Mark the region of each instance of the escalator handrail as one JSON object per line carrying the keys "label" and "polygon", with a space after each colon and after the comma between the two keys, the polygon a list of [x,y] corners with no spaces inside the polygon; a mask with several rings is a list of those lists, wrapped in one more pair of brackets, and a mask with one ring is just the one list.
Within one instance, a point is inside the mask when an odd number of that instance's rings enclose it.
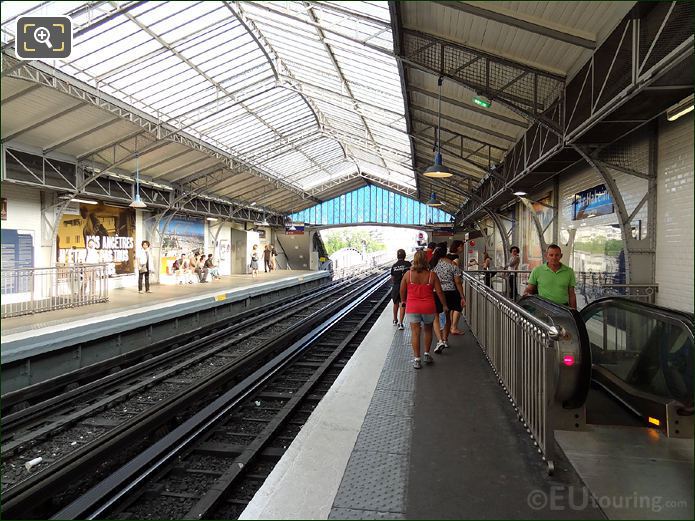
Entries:
{"label": "escalator handrail", "polygon": [[616,305],[621,308],[626,309],[638,310],[648,316],[669,322],[679,324],[685,327],[689,332],[692,339],[695,335],[695,315],[691,313],[639,301],[625,297],[613,296],[607,296],[593,301],[583,308],[579,313],[583,319],[586,316],[595,312],[595,308],[600,307],[607,307],[607,305]]}
{"label": "escalator handrail", "polygon": [[563,334],[575,335],[579,343],[581,356],[580,371],[576,387],[572,396],[564,401],[563,406],[570,408],[580,407],[585,401],[588,395],[590,385],[592,361],[589,337],[585,324],[577,310],[553,302],[536,295],[523,296],[517,303],[521,307],[525,301],[539,304],[539,309],[551,310],[557,316],[564,316],[567,321],[566,325],[556,324],[552,316],[548,315],[548,320]]}
{"label": "escalator handrail", "polygon": [[[639,301],[624,297],[613,296],[609,296],[595,300],[582,309],[580,313],[583,320],[595,314],[600,309],[614,308],[635,311],[646,318],[650,318],[682,327],[688,334],[692,343],[695,340],[693,319],[695,315],[691,313],[679,310],[670,309],[665,307]],[[692,414],[692,397],[689,405],[685,404],[678,399],[671,397],[669,398],[664,398],[668,401],[673,401],[679,404],[679,409],[686,412],[688,414]],[[633,387],[617,375],[614,376],[624,382],[624,385]],[[653,397],[661,399],[658,395],[652,395]],[[667,386],[671,387],[667,377]],[[606,369],[611,373],[610,369]],[[666,377],[666,371],[664,373]]]}

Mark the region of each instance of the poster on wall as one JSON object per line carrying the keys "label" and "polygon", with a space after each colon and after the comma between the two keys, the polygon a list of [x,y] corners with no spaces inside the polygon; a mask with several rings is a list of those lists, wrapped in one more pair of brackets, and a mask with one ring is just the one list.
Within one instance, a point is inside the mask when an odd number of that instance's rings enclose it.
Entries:
{"label": "poster on wall", "polygon": [[[1,266],[3,271],[17,269],[29,269],[34,268],[34,255],[33,232],[29,231],[8,229],[1,229]],[[2,294],[20,293],[29,291],[29,277],[18,275],[17,277],[11,276],[4,276],[1,291]]]}
{"label": "poster on wall", "polygon": [[221,275],[227,275],[231,274],[231,244],[229,240],[225,239],[220,239],[217,244],[216,251],[216,261]]}
{"label": "poster on wall", "polygon": [[602,184],[580,192],[574,195],[573,208],[573,220],[579,220],[602,215],[612,214],[614,211],[613,201],[604,184]]}
{"label": "poster on wall", "polygon": [[78,213],[65,213],[60,220],[57,236],[57,262],[63,264],[86,263],[108,263],[107,271],[110,276],[134,273],[135,239],[135,210],[127,207],[117,207],[100,203],[96,204],[79,204]]}
{"label": "poster on wall", "polygon": [[165,222],[160,220],[159,229],[162,240],[160,269],[160,273],[164,275],[171,271],[171,266],[176,258],[179,258],[183,254],[187,256],[198,253],[199,254],[204,252],[205,239],[205,222],[203,218],[185,216],[181,215],[172,219],[164,231]]}

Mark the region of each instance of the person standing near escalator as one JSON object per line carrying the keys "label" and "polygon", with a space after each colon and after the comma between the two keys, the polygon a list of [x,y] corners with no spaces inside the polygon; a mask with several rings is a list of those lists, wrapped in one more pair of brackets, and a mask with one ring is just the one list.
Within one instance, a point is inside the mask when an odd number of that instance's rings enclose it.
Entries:
{"label": "person standing near escalator", "polygon": [[561,248],[555,244],[551,244],[547,247],[546,254],[547,263],[541,265],[534,268],[529,278],[527,287],[523,295],[537,294],[541,297],[557,304],[564,305],[576,310],[577,306],[575,293],[576,279],[573,269],[561,263],[562,253]]}

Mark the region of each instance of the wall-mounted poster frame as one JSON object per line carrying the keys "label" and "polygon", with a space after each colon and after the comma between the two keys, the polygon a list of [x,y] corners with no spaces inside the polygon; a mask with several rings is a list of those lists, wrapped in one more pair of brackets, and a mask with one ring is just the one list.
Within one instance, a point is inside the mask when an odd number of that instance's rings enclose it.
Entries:
{"label": "wall-mounted poster frame", "polygon": [[575,194],[573,204],[573,220],[580,220],[601,215],[605,215],[614,213],[614,206],[613,201],[605,185],[601,184]]}
{"label": "wall-mounted poster frame", "polygon": [[70,213],[63,214],[59,226],[56,241],[56,259],[58,263],[66,264],[77,263],[107,263],[107,270],[110,276],[130,274],[134,272],[135,241],[135,210],[128,207],[113,206],[99,203],[97,204],[81,204]]}

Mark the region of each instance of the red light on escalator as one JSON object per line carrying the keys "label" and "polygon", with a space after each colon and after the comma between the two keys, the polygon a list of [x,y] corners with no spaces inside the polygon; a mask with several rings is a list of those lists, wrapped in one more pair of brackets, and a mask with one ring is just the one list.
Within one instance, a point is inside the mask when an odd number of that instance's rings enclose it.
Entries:
{"label": "red light on escalator", "polygon": [[565,366],[573,366],[575,362],[575,359],[573,355],[564,355],[563,358],[563,362]]}

